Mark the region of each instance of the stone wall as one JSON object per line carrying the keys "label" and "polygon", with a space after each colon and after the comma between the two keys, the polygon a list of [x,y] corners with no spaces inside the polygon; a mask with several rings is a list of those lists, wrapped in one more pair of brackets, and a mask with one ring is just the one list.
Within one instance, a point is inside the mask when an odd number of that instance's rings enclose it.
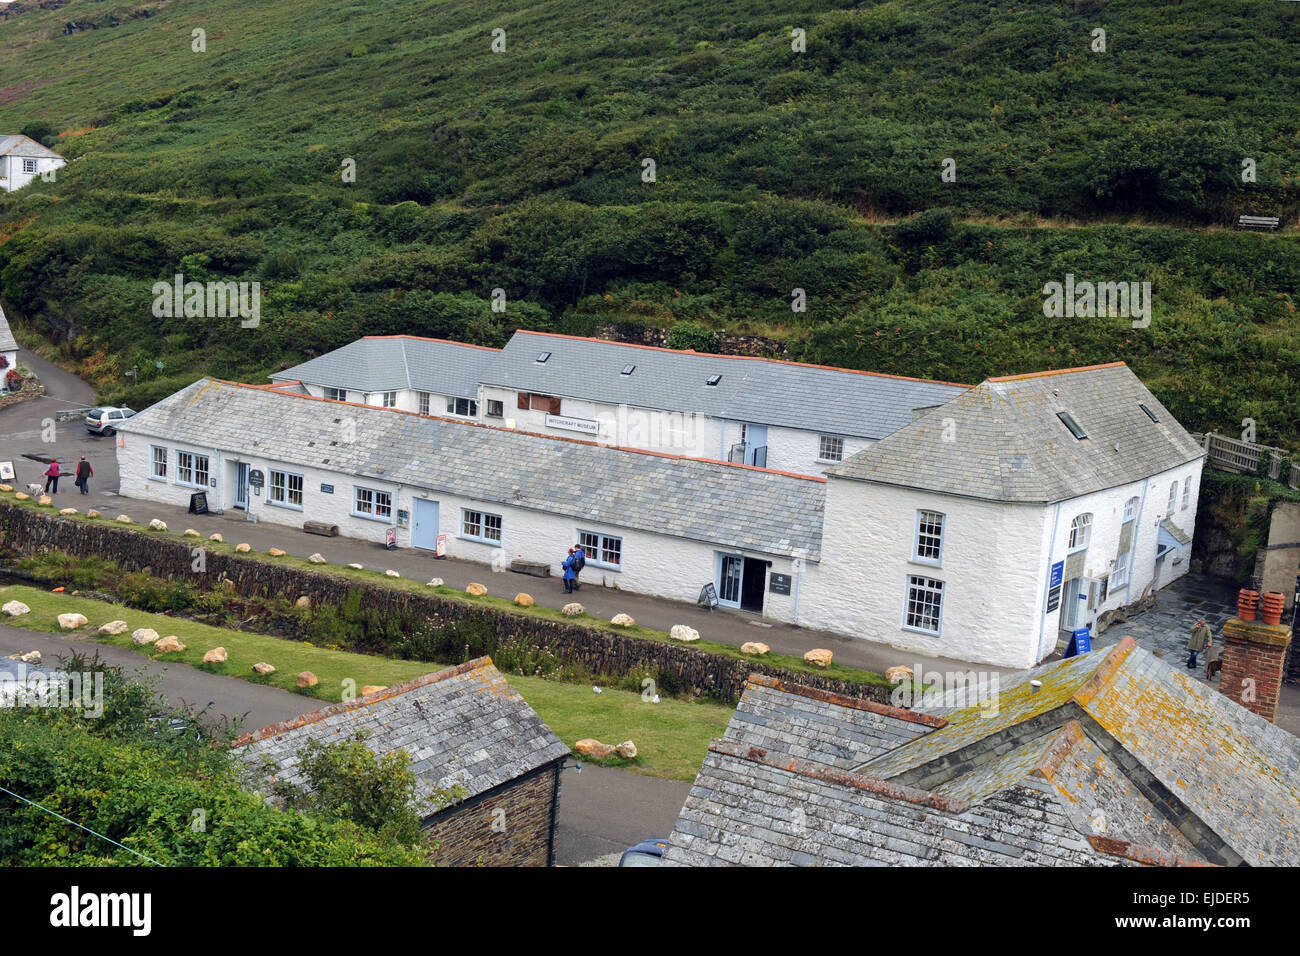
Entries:
{"label": "stone wall", "polygon": [[890,686],[785,670],[750,659],[731,658],[684,645],[615,633],[572,622],[525,616],[495,607],[371,583],[242,555],[209,550],[204,575],[192,572],[192,548],[200,543],[123,526],[106,519],[99,523],[44,513],[0,501],[0,548],[24,555],[55,551],[81,556],[96,556],[130,570],[210,588],[225,579],[235,593],[248,597],[273,598],[308,594],[314,605],[341,604],[352,590],[360,591],[362,608],[401,619],[420,618],[437,625],[459,624],[485,626],[499,643],[522,642],[550,654],[563,664],[582,667],[594,674],[624,675],[641,672],[658,673],[661,686],[679,686],[685,692],[733,703],[738,702],[748,675],[756,672],[829,691],[889,703]]}
{"label": "stone wall", "polygon": [[450,809],[426,822],[423,833],[428,843],[439,843],[435,864],[449,866],[549,866],[553,854],[552,810],[560,767],[557,763],[508,783],[471,802]]}

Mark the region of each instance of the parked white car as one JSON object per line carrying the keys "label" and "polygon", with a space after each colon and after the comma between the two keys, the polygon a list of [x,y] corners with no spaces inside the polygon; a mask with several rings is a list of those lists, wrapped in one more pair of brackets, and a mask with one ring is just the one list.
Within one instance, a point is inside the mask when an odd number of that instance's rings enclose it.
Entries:
{"label": "parked white car", "polygon": [[87,427],[90,432],[103,435],[114,435],[117,425],[136,414],[132,409],[119,407],[92,408],[85,421]]}

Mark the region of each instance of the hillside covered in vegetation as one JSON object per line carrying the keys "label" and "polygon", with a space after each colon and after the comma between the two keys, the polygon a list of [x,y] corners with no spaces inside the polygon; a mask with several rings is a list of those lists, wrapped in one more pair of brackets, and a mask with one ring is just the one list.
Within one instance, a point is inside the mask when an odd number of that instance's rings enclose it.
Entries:
{"label": "hillside covered in vegetation", "polygon": [[[716,330],[767,336],[793,358],[952,380],[1126,359],[1189,427],[1228,430],[1253,417],[1263,443],[1300,442],[1300,240],[1292,227],[1277,234],[1237,233],[1230,226],[1243,211],[1295,218],[1300,209],[1300,5],[1269,0],[1175,2],[900,0],[843,8],[824,0],[658,0],[608,7],[566,0],[486,6],[473,0],[133,0],[18,1],[0,9],[0,134],[27,130],[72,160],[57,176],[0,199],[0,296],[28,345],[44,336],[109,398],[142,407],[205,373],[250,380],[363,335],[408,332],[499,345],[517,326],[585,334],[607,325],[677,328],[676,342],[706,346]],[[188,279],[259,280],[264,295],[259,327],[241,328],[238,319],[155,318],[151,286],[180,272]],[[1045,283],[1078,280],[1152,283],[1150,326],[1121,317],[1048,318],[1043,311]],[[793,289],[806,291],[807,311],[791,311]],[[506,312],[489,307],[496,288],[505,290]]]}

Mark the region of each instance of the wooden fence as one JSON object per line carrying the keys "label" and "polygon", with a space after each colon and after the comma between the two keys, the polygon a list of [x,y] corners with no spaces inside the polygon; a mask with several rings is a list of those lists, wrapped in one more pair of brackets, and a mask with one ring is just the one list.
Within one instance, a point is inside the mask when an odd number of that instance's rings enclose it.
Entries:
{"label": "wooden fence", "polygon": [[1205,434],[1193,433],[1194,437],[1206,451],[1210,466],[1223,470],[1237,473],[1258,474],[1266,467],[1268,478],[1288,484],[1293,488],[1300,489],[1300,464],[1290,459],[1287,450],[1271,446],[1266,446],[1210,432]]}

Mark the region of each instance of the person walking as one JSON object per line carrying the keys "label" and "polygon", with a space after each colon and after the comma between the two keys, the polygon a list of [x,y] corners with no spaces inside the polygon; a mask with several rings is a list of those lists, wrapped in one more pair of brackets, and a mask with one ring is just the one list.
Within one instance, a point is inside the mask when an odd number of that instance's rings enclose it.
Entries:
{"label": "person walking", "polygon": [[574,560],[574,588],[579,591],[581,587],[579,578],[581,573],[585,566],[586,560],[586,556],[581,544],[577,544],[571,550]]}
{"label": "person walking", "polygon": [[1188,643],[1188,648],[1190,653],[1187,665],[1188,669],[1195,669],[1197,665],[1197,654],[1202,651],[1212,643],[1212,632],[1205,620],[1201,618],[1192,630],[1192,635]]}
{"label": "person walking", "polygon": [[570,549],[568,554],[562,563],[564,587],[564,594],[572,594],[574,590],[574,582],[576,578],[575,563],[573,549]]}
{"label": "person walking", "polygon": [[1206,680],[1213,680],[1222,668],[1222,650],[1220,645],[1211,643],[1206,649]]}
{"label": "person walking", "polygon": [[46,493],[57,494],[58,481],[61,474],[60,467],[58,461],[54,460],[49,465],[44,474],[46,479],[45,486]]}
{"label": "person walking", "polygon": [[83,495],[88,494],[88,481],[93,475],[93,468],[86,459],[84,455],[82,455],[77,465],[75,483],[79,488]]}

